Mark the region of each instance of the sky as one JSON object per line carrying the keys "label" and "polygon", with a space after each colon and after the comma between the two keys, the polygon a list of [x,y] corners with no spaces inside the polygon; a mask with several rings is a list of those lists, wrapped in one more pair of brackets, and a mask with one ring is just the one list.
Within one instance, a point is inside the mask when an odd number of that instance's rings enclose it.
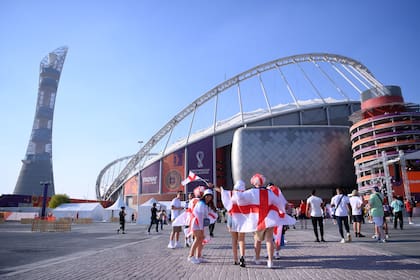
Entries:
{"label": "sky", "polygon": [[65,46],[69,48],[59,84],[55,106],[53,133],[53,160],[55,193],[66,194],[73,198],[95,199],[95,182],[100,171],[113,160],[136,153],[140,147],[139,141],[147,141],[175,115],[197,98],[224,80],[260,64],[287,56],[315,52],[339,54],[355,59],[366,65],[378,80],[385,85],[400,85],[406,102],[420,103],[416,82],[419,77],[420,23],[420,1],[360,0],[337,1],[333,0],[279,0],[275,1],[225,0],[166,0],[100,0],[44,1],[0,0],[0,95],[1,99],[0,122],[0,194],[12,194],[18,177],[31,133],[38,91],[39,65],[43,57],[58,47]]}

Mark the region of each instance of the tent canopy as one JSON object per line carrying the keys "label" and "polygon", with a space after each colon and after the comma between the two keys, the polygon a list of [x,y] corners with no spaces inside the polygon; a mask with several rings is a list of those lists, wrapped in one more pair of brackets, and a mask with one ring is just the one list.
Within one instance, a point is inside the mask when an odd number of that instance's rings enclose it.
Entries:
{"label": "tent canopy", "polygon": [[54,216],[58,218],[90,218],[96,221],[100,221],[103,219],[104,209],[100,203],[63,203],[56,208],[52,210]]}
{"label": "tent canopy", "polygon": [[140,205],[138,209],[138,213],[137,224],[149,224],[151,219],[151,209],[153,205],[153,203],[156,203],[158,211],[159,210],[164,210],[168,212],[167,208],[165,204],[163,204],[154,198],[152,198]]}
{"label": "tent canopy", "polygon": [[131,221],[132,217],[132,214],[135,213],[135,210],[131,208],[128,207],[124,201],[123,197],[124,196],[120,195],[113,205],[107,208],[105,208],[105,215],[104,219],[108,221],[115,217],[119,217],[119,212],[121,209],[121,207],[125,207],[126,217],[125,215],[125,220],[127,221]]}

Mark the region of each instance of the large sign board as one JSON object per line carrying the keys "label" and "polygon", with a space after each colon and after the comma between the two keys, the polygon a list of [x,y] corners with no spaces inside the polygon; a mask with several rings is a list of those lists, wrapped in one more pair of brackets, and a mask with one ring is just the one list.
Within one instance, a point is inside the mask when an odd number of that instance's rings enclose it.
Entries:
{"label": "large sign board", "polygon": [[184,149],[181,149],[163,158],[162,163],[162,193],[171,193],[184,190],[183,186],[181,185],[181,181],[184,179],[185,161],[184,159],[185,155]]}
{"label": "large sign board", "polygon": [[160,171],[160,161],[158,161],[143,169],[141,172],[141,179],[142,177],[141,192],[142,194],[155,193],[159,193]]}
{"label": "large sign board", "polygon": [[[188,170],[194,172],[195,174],[209,182],[213,182],[213,144],[212,137],[209,137],[202,140],[192,144],[187,147],[188,163]],[[202,181],[195,181],[187,184],[187,192],[192,192],[195,187],[199,185],[206,185],[206,183]]]}

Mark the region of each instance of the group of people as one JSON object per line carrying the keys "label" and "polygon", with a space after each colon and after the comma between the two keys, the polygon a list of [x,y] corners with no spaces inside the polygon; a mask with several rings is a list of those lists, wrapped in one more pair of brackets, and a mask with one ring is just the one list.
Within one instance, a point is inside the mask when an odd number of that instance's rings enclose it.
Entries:
{"label": "group of people", "polygon": [[163,225],[167,223],[166,220],[167,219],[166,210],[164,209],[158,209],[157,207],[157,203],[153,203],[151,209],[151,216],[150,223],[148,229],[148,234],[150,234],[150,231],[153,225],[155,225],[156,229],[155,227],[156,232],[159,232],[159,226],[160,224],[160,229],[163,230]]}
{"label": "group of people", "polygon": [[[190,194],[184,208],[181,203],[182,192],[178,192],[176,196],[171,203],[171,213],[172,229],[167,247],[172,249],[183,247],[180,241],[180,234],[184,229],[185,241],[185,247],[190,247],[187,258],[190,263],[197,264],[203,262],[203,249],[212,235],[212,231],[205,229],[215,223],[218,217],[213,201],[214,191],[220,192],[222,201],[226,211],[226,220],[227,228],[231,235],[232,245],[233,264],[246,268],[245,257],[245,233],[252,233],[254,238],[255,264],[261,264],[261,244],[265,242],[267,253],[267,268],[273,268],[273,260],[279,256],[280,245],[285,231],[289,225],[294,225],[296,221],[290,214],[287,201],[278,187],[271,183],[265,184],[266,178],[260,174],[256,174],[250,179],[251,187],[247,188],[242,180],[237,181],[231,190],[213,186],[210,182],[206,187],[200,186],[195,188],[193,194]],[[342,188],[336,188],[336,194],[330,200],[332,216],[335,220],[337,225],[341,243],[352,242],[352,237],[350,230],[350,217],[353,224],[354,238],[365,237],[361,232],[361,226],[364,217],[363,209],[368,208],[375,227],[375,232],[374,236],[378,242],[386,242],[387,234],[383,227],[384,223],[384,198],[379,188],[375,187],[366,204],[356,189],[348,196],[344,193]],[[316,242],[325,242],[324,235],[324,226],[325,206],[322,199],[316,195],[316,190],[313,190],[310,196],[299,206],[299,214],[311,219]],[[394,228],[400,220],[401,230],[403,225],[401,212],[404,205],[397,200],[391,203],[395,218]],[[156,217],[152,207],[152,217]]]}
{"label": "group of people", "polygon": [[285,225],[295,224],[295,219],[287,214],[286,209],[288,203],[278,187],[271,183],[265,185],[265,176],[256,173],[250,180],[252,187],[247,190],[244,182],[240,180],[234,185],[233,190],[226,190],[222,187],[217,187],[210,183],[205,186],[199,186],[194,189],[193,196],[189,196],[183,208],[180,199],[183,192],[178,192],[176,196],[171,203],[171,215],[172,227],[168,247],[172,249],[183,247],[180,241],[180,233],[184,227],[185,247],[190,247],[187,258],[190,263],[197,264],[204,262],[203,255],[203,249],[212,236],[212,226],[217,221],[218,215],[213,201],[214,191],[220,192],[223,204],[226,210],[226,223],[232,239],[233,264],[242,267],[246,267],[245,260],[245,233],[252,233],[254,237],[254,247],[255,255],[254,260],[256,264],[261,264],[261,246],[264,241],[266,245],[268,254],[267,267],[272,268],[274,256],[278,256]]}
{"label": "group of people", "polygon": [[[378,187],[374,187],[366,203],[359,194],[357,190],[353,190],[350,196],[345,195],[342,188],[336,188],[336,195],[332,197],[330,204],[333,218],[338,227],[339,234],[341,238],[340,243],[352,242],[352,237],[350,231],[349,218],[353,223],[353,229],[355,238],[366,237],[361,232],[361,226],[364,220],[364,209],[367,209],[369,216],[374,224],[375,231],[372,238],[377,240],[380,243],[385,243],[388,237],[388,231],[387,220],[389,216],[393,216],[394,226],[395,230],[399,224],[400,229],[403,230],[403,210],[405,206],[409,219],[409,223],[413,224],[412,219],[413,203],[403,203],[401,198],[394,196],[390,206]],[[314,190],[311,195],[304,204],[306,206],[306,210],[301,218],[303,221],[307,217],[311,217],[316,242],[324,242],[323,218],[325,215],[325,206],[321,198],[317,197]]]}

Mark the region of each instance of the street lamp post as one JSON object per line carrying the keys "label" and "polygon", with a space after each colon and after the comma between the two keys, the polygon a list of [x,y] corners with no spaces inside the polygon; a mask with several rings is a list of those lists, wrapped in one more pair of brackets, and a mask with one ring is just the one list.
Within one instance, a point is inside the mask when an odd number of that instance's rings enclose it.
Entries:
{"label": "street lamp post", "polygon": [[42,206],[41,219],[45,219],[46,215],[46,205],[47,201],[48,187],[50,183],[49,181],[41,181],[40,184],[41,185],[44,187],[43,192],[43,201]]}

